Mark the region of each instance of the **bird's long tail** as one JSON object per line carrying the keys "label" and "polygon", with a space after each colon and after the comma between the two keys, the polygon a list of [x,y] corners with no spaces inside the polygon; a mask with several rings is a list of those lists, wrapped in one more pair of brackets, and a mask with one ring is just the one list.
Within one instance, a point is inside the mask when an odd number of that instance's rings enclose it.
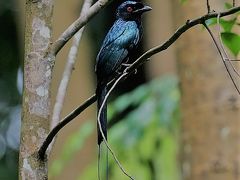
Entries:
{"label": "bird's long tail", "polygon": [[[107,93],[107,87],[106,85],[101,83],[102,84],[98,84],[96,92],[98,100],[97,101],[98,114],[97,118],[98,117],[100,112],[99,112],[102,105],[105,97]],[[107,103],[106,101],[102,109],[100,116],[100,120],[101,128],[106,139],[107,139]],[[98,145],[100,145],[103,140],[103,138],[100,129],[98,122],[97,124],[98,141]]]}

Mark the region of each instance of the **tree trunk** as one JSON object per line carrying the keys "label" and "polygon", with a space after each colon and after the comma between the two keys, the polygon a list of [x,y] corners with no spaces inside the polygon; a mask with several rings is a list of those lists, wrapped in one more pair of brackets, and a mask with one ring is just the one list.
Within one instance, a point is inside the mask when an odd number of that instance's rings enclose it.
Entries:
{"label": "tree trunk", "polygon": [[[182,103],[181,107],[182,111],[182,144],[181,161],[183,180],[232,180],[240,179],[240,130],[240,114],[239,97],[231,81],[212,41],[206,30],[200,26],[186,33],[180,40],[177,47],[178,55],[178,65],[182,96]],[[176,22],[184,23],[188,19],[198,16],[207,12],[206,5],[206,1],[188,1],[185,5],[181,6],[178,0],[176,0],[174,9],[180,12],[174,12]],[[218,9],[217,4],[212,3],[214,11]],[[224,2],[217,2],[220,4]]]}
{"label": "tree trunk", "polygon": [[26,8],[25,47],[24,74],[24,84],[23,105],[22,116],[21,139],[19,163],[19,178],[24,180],[47,179],[47,160],[43,162],[40,161],[37,156],[37,152],[41,144],[47,135],[49,128],[50,104],[50,84],[53,64],[54,60],[54,56],[48,56],[47,52],[52,41],[52,20],[53,0],[44,0],[40,1],[36,0],[27,0],[25,10]]}
{"label": "tree trunk", "polygon": [[[174,9],[171,8],[172,1],[159,1],[161,0],[156,1],[148,0],[148,4],[149,4],[156,9],[158,9],[152,11],[144,17],[145,22],[144,29],[144,40],[146,43],[146,49],[149,49],[163,42],[173,34],[173,17],[172,19]],[[151,61],[147,62],[145,66],[146,66],[147,74],[146,74],[148,79],[151,79],[159,77],[168,74],[176,74],[176,59],[174,47],[170,47],[167,51],[164,51],[151,57]],[[155,22],[162,22],[160,23],[153,23]]]}

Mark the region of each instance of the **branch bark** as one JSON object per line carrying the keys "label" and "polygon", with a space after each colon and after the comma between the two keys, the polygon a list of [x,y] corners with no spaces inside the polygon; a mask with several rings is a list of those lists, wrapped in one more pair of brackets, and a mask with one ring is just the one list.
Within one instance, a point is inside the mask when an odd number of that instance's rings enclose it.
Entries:
{"label": "branch bark", "polygon": [[[68,85],[74,66],[78,53],[79,46],[82,36],[82,34],[85,28],[83,26],[73,38],[73,42],[68,55],[67,61],[63,74],[58,90],[54,107],[53,112],[51,124],[51,128],[49,129],[52,129],[59,123],[60,119],[61,112],[63,107],[65,97]],[[80,14],[80,17],[83,17],[86,13],[90,7],[92,3],[92,0],[85,0]]]}
{"label": "branch bark", "polygon": [[[176,30],[176,32],[167,40],[164,43],[149,50],[142,55],[132,64],[128,67],[126,69],[123,73],[127,73],[126,77],[127,76],[131,73],[132,73],[152,56],[165,50],[169,47],[185,32],[191,28],[195,26],[200,24],[204,24],[206,20],[216,17],[222,17],[230,15],[240,11],[240,6],[229,9],[229,10],[226,11],[218,13],[215,12],[209,13],[205,15],[195,19],[186,21],[186,23]],[[42,159],[43,158],[47,148],[56,134],[67,124],[82,112],[96,101],[96,97],[94,94],[93,96],[82,104],[76,109],[81,109],[77,113],[74,111],[61,121],[61,123],[54,128],[47,137],[39,151],[39,155]],[[116,79],[122,75],[118,75],[120,76],[114,78]]]}
{"label": "branch bark", "polygon": [[210,7],[209,0],[207,0],[206,4],[207,2],[207,12],[210,13],[211,9]]}
{"label": "branch bark", "polygon": [[72,120],[80,114],[88,107],[91,105],[97,100],[96,95],[93,95],[88,99],[80,106],[73,111],[61,121],[58,125],[54,127],[48,135],[47,137],[40,148],[38,152],[38,155],[41,160],[44,160],[45,154],[47,149],[49,145],[52,141],[58,132],[64,127]]}
{"label": "branch bark", "polygon": [[73,36],[76,33],[84,26],[97,14],[105,7],[109,4],[111,0],[98,0],[83,16],[81,16],[67,28],[57,40],[57,41],[53,43],[53,45],[51,49],[51,54],[55,55],[56,56],[57,54],[61,49]]}

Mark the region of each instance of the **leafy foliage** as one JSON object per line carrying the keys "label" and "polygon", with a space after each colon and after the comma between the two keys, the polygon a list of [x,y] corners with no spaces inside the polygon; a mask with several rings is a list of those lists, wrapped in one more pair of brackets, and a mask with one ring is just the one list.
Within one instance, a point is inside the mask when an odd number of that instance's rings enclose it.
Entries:
{"label": "leafy foliage", "polygon": [[187,2],[187,0],[180,0],[181,3],[183,3]]}
{"label": "leafy foliage", "polygon": [[[177,86],[177,78],[170,76],[159,79],[155,80],[139,87],[135,90],[129,93],[123,95],[118,98],[109,105],[109,119],[114,119],[118,114],[123,112],[130,107],[136,107],[129,112],[115,124],[111,128],[109,132],[109,141],[122,164],[136,179],[160,179],[167,180],[178,179],[178,170],[176,160],[176,154],[178,146],[177,140],[179,113],[179,92]],[[57,175],[69,160],[84,144],[91,131],[93,134],[93,128],[81,127],[81,130],[73,135],[66,146],[68,148],[64,148],[62,154],[58,160],[54,162],[50,170],[50,175]],[[109,154],[110,159],[109,168],[110,179],[116,179],[120,180],[125,178],[114,161]],[[86,169],[85,173],[80,175],[79,179],[95,180],[97,176],[97,163],[94,162]],[[70,147],[75,147],[75,150],[69,150]],[[104,173],[103,168],[106,165],[102,164],[102,170]],[[89,125],[90,121],[87,126],[93,127],[93,124]],[[83,134],[83,130],[88,132]],[[71,140],[72,138],[78,141]],[[65,154],[68,154],[66,159]]]}
{"label": "leafy foliage", "polygon": [[[223,32],[221,32],[221,37],[225,46],[227,47],[234,56],[236,56],[239,54],[240,50],[240,38],[238,34],[234,32],[234,27],[239,25],[237,21],[237,17],[239,16],[239,13],[236,14],[231,17],[233,18],[227,19],[220,18],[219,21],[219,23],[223,29]],[[208,20],[206,22],[207,26],[216,25],[218,21],[217,18],[213,18]],[[228,3],[225,3],[225,8],[228,9],[232,8],[232,4]]]}
{"label": "leafy foliage", "polygon": [[[137,106],[137,108],[127,114],[125,118],[113,127],[110,131],[110,142],[117,151],[116,152],[122,160],[123,164],[136,179],[177,179],[176,155],[177,145],[176,137],[179,117],[179,110],[178,112],[179,104],[179,92],[177,88],[177,80],[173,77],[165,77],[159,80],[155,80],[138,88],[134,91],[119,98],[111,104],[111,110],[117,112],[121,106],[121,110],[125,109],[132,105]],[[114,161],[110,161],[111,177],[113,179],[124,179],[123,175],[120,172]],[[113,116],[117,114],[112,113]]]}
{"label": "leafy foliage", "polygon": [[222,34],[221,32],[221,37],[223,41],[224,44],[230,49],[232,53],[236,56],[239,54],[240,48],[240,36],[234,33],[230,32],[223,32]]}

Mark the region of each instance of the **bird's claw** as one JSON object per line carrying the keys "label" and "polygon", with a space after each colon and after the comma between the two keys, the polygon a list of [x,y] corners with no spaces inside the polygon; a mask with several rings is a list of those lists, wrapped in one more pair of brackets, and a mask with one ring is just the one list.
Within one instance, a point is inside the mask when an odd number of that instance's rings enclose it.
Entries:
{"label": "bird's claw", "polygon": [[137,69],[134,69],[134,74],[137,74]]}
{"label": "bird's claw", "polygon": [[116,70],[116,74],[121,75],[122,73],[120,70]]}

